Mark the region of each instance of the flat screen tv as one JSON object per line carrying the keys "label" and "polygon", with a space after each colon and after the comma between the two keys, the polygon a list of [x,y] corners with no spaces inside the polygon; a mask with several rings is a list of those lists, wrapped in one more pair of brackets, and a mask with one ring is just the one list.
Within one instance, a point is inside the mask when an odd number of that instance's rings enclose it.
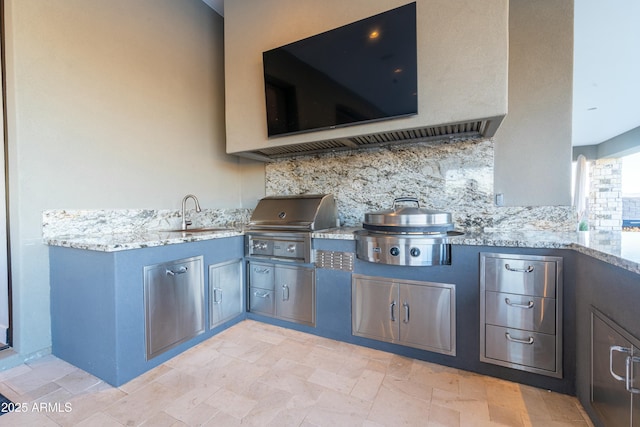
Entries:
{"label": "flat screen tv", "polygon": [[268,136],[272,137],[341,127],[417,114],[416,3],[406,5],[263,53],[263,57]]}

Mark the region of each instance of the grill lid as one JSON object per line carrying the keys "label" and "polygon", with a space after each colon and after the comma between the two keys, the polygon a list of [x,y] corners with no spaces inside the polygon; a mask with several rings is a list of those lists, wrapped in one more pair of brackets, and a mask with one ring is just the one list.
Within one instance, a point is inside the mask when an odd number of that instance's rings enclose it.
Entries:
{"label": "grill lid", "polygon": [[[442,233],[454,229],[452,218],[450,213],[420,208],[418,199],[410,197],[395,198],[392,209],[369,213],[365,213],[365,218],[363,224],[363,228],[374,231],[397,233]],[[410,206],[396,207],[399,202],[408,202],[415,203],[416,207]]]}
{"label": "grill lid", "polygon": [[337,207],[333,195],[316,195],[304,194],[306,195],[282,196],[271,196],[261,199],[254,210],[250,219],[249,227],[253,229],[269,229],[316,230],[337,227]]}

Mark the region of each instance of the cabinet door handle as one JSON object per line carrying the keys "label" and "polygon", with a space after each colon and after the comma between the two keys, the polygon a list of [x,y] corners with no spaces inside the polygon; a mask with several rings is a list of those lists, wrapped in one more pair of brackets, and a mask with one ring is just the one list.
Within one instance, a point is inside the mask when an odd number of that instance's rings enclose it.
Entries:
{"label": "cabinet door handle", "polygon": [[533,272],[534,268],[534,267],[530,265],[528,266],[524,269],[512,268],[509,264],[505,264],[505,269],[512,272],[516,272],[529,273]]}
{"label": "cabinet door handle", "polygon": [[409,323],[410,313],[409,303],[405,302],[404,301],[403,306],[405,310],[405,316],[403,322],[405,323]]}
{"label": "cabinet door handle", "polygon": [[640,363],[640,357],[636,356],[628,356],[626,359],[626,373],[625,386],[627,391],[634,394],[640,394],[640,388],[633,387],[633,363]]}
{"label": "cabinet door handle", "polygon": [[512,338],[509,333],[510,332],[506,332],[505,335],[506,339],[509,341],[522,344],[531,345],[534,343],[534,338],[530,335],[528,339],[522,339]]}
{"label": "cabinet door handle", "polygon": [[253,295],[260,298],[269,298],[269,292],[266,292],[262,293],[258,291],[254,291]]}
{"label": "cabinet door handle", "polygon": [[527,303],[529,304],[524,304],[512,303],[509,298],[505,298],[505,303],[510,306],[520,308],[526,309],[530,309],[534,307],[534,301],[531,300]]}
{"label": "cabinet door handle", "polygon": [[[289,288],[287,284],[283,284],[282,287],[282,292],[283,290],[282,297],[282,301],[288,301],[289,299]],[[286,290],[286,294],[285,292]]]}
{"label": "cabinet door handle", "polygon": [[391,321],[395,322],[394,308],[396,304],[395,300],[391,302],[390,307],[390,317]]}
{"label": "cabinet door handle", "polygon": [[187,272],[188,268],[185,266],[181,266],[179,269],[175,270],[170,269],[166,269],[166,275],[170,276],[174,276],[178,274],[183,274]]}
{"label": "cabinet door handle", "polygon": [[256,267],[253,271],[256,273],[261,274],[267,274],[271,271],[270,270],[269,268],[261,268]]}
{"label": "cabinet door handle", "polygon": [[619,381],[626,381],[625,377],[619,375],[614,372],[613,367],[613,353],[615,352],[619,352],[627,354],[631,354],[631,349],[620,346],[612,346],[610,347],[609,356],[609,369],[611,376],[615,379]]}
{"label": "cabinet door handle", "polygon": [[[220,304],[222,301],[222,289],[220,288],[213,288],[213,303],[216,304]],[[218,290],[220,293],[220,299],[217,298],[217,294]]]}

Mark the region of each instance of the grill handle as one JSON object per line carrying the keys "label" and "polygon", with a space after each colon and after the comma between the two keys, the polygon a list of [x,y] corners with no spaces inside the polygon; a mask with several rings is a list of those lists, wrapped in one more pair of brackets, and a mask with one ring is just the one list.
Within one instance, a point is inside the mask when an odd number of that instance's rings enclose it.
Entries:
{"label": "grill handle", "polygon": [[419,201],[417,198],[413,197],[401,197],[399,198],[395,198],[393,202],[393,207],[394,211],[396,208],[396,204],[399,202],[411,202],[416,204],[418,208],[419,207],[420,207]]}

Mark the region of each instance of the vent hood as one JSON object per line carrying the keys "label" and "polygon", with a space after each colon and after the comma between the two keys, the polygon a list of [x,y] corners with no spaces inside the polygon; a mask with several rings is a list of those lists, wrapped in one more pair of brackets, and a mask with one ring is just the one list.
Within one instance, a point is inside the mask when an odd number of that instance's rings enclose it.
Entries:
{"label": "vent hood", "polygon": [[341,128],[275,138],[267,138],[263,79],[261,58],[264,51],[350,23],[408,3],[404,0],[372,0],[355,4],[341,0],[301,3],[297,0],[261,0],[259,8],[254,0],[236,0],[225,3],[225,104],[227,153],[265,161],[305,154],[366,148],[382,145],[473,137],[493,137],[507,112],[508,32],[508,0],[481,2],[474,0],[417,0],[418,115]]}

